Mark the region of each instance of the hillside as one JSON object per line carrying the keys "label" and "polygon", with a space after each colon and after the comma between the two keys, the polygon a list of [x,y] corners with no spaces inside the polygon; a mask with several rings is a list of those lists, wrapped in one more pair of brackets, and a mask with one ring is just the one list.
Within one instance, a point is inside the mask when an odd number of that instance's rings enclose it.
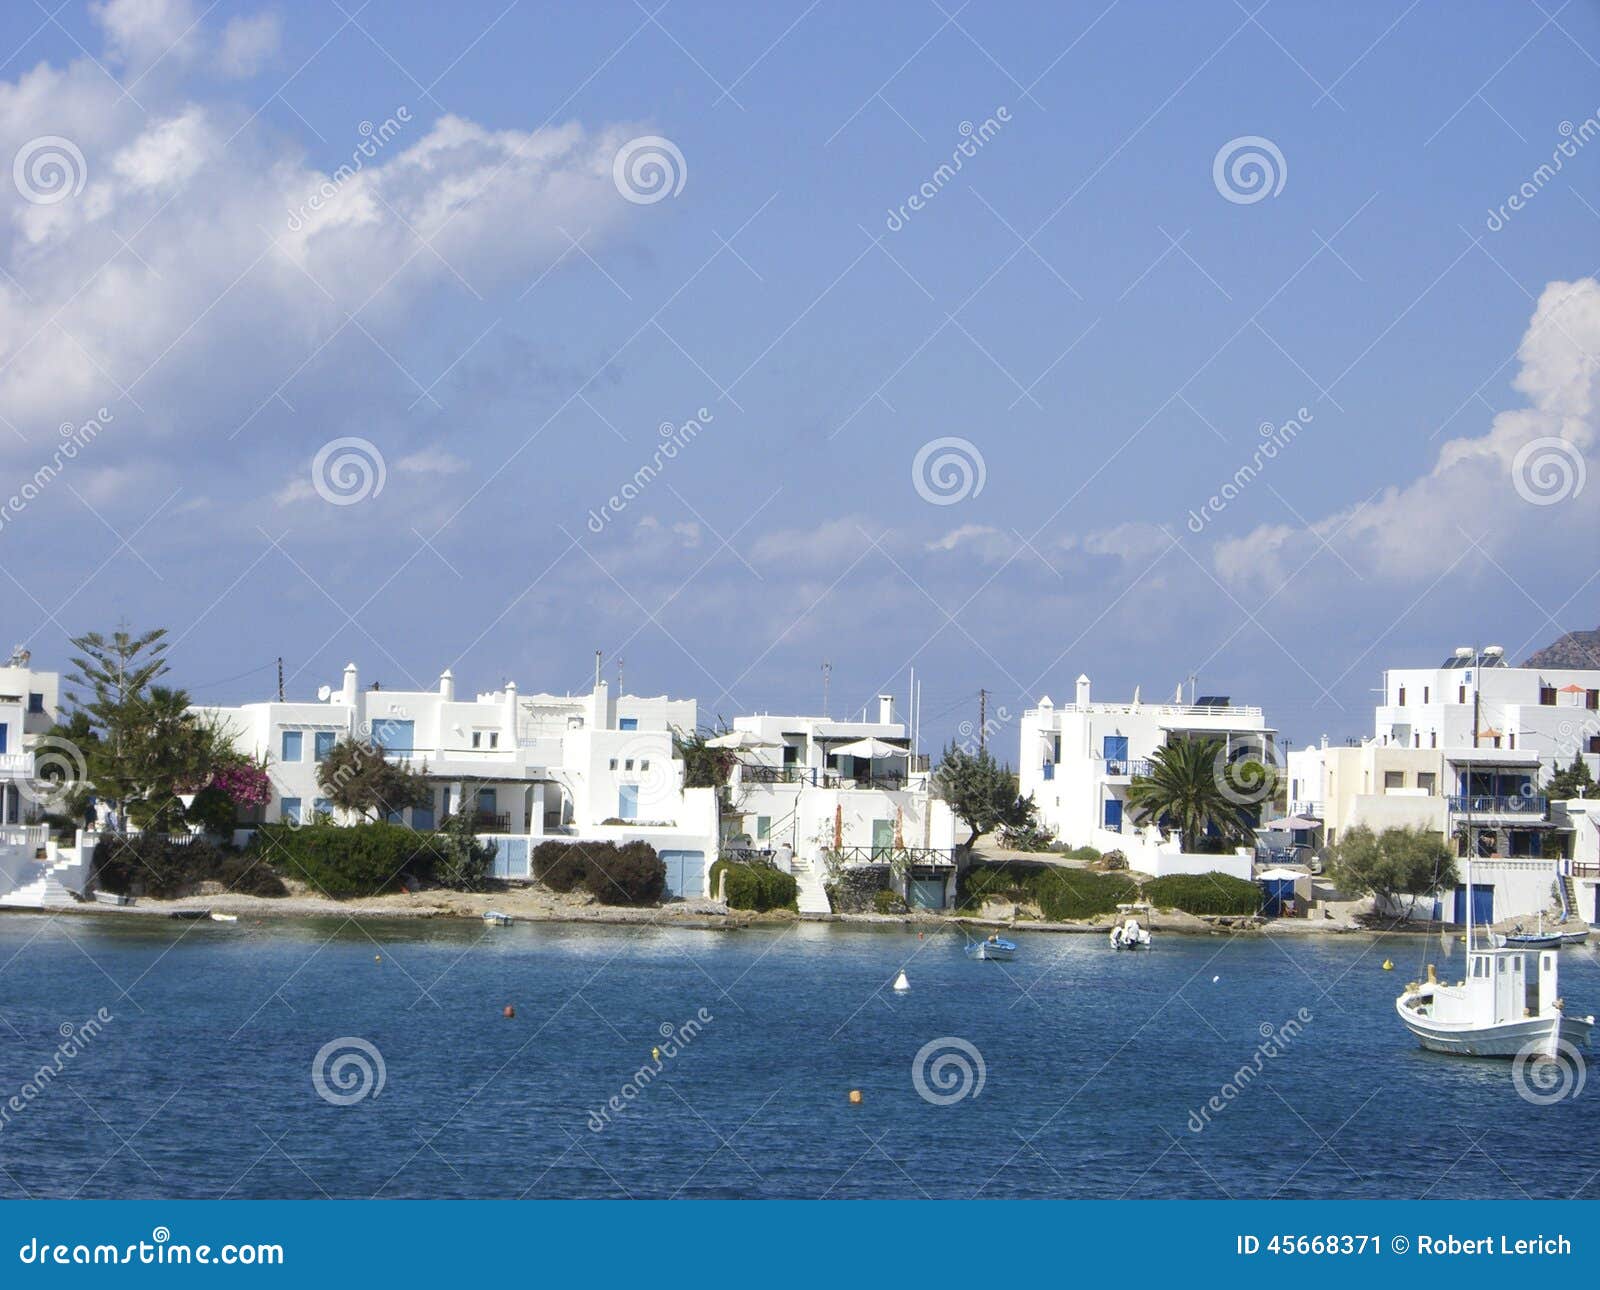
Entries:
{"label": "hillside", "polygon": [[1524,663],[1524,667],[1600,668],[1600,627],[1594,630],[1568,632],[1552,644],[1531,655]]}

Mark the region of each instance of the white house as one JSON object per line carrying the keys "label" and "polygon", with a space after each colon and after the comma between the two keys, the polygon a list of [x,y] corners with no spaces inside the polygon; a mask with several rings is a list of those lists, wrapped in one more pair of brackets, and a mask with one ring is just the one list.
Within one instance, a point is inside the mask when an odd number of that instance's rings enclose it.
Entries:
{"label": "white house", "polygon": [[[30,651],[18,646],[0,669],[0,825],[16,826],[33,820],[48,803],[35,780],[35,744],[56,723],[59,704],[59,674],[31,669]],[[83,770],[67,765],[71,755],[61,757],[59,769],[73,779],[81,779]]]}
{"label": "white house", "polygon": [[459,701],[448,669],[432,691],[362,689],[355,663],[346,666],[340,688],[324,687],[317,702],[266,702],[202,710],[224,721],[241,753],[267,759],[274,797],[261,814],[262,821],[307,823],[317,812],[339,817],[318,783],[319,764],[342,738],[368,741],[427,775],[433,798],[396,821],[430,829],[448,814],[471,811],[479,833],[497,842],[495,873],[508,878],[529,878],[529,849],[546,837],[650,842],[666,860],[671,895],[703,896],[707,869],[717,856],[718,810],[714,789],[684,789],[683,764],[673,756],[673,731],[694,729],[697,705],[691,700],[612,695],[603,680],[585,695],[520,694],[515,684]]}
{"label": "white house", "polygon": [[771,853],[796,874],[801,912],[829,912],[825,891],[826,865],[890,863],[895,887],[911,906],[943,909],[954,897],[956,822],[948,804],[932,795],[926,758],[914,753],[905,723],[894,720],[892,696],[879,695],[877,721],[847,721],[815,716],[748,715],[735,718],[731,730],[745,737],[730,781],[725,832],[741,846]]}
{"label": "white house", "polygon": [[[1600,669],[1509,667],[1500,648],[1492,645],[1478,653],[1467,647],[1455,652],[1435,668],[1388,669],[1383,676],[1383,700],[1375,709],[1374,735],[1380,744],[1423,749],[1478,749],[1536,753],[1538,766],[1546,773],[1570,763],[1575,755],[1583,756],[1592,771],[1600,775]],[[1490,778],[1479,791],[1499,793]],[[1463,782],[1455,791],[1460,795],[1470,791]]]}
{"label": "white house", "polygon": [[[1221,740],[1226,761],[1248,758],[1276,762],[1275,735],[1260,707],[1234,705],[1227,696],[1208,696],[1194,702],[1142,703],[1137,695],[1128,702],[1093,702],[1089,676],[1079,675],[1074,703],[1057,707],[1046,695],[1020,722],[1019,790],[1033,795],[1041,824],[1069,846],[1092,846],[1101,850],[1122,849],[1137,868],[1139,851],[1156,847],[1153,837],[1133,835],[1126,794],[1135,776],[1147,773],[1150,759],[1162,746],[1182,740],[1203,738]],[[1192,863],[1167,860],[1162,872],[1192,871],[1207,860],[1196,857]],[[1230,860],[1230,865],[1212,864],[1211,869],[1240,869]],[[1250,876],[1247,862],[1241,876]]]}

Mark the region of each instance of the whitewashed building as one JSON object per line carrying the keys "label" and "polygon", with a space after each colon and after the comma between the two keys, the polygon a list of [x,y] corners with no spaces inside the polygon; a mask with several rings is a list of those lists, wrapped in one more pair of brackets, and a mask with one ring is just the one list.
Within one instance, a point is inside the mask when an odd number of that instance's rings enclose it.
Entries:
{"label": "whitewashed building", "polygon": [[462,810],[474,814],[478,834],[497,842],[495,873],[513,879],[529,877],[529,850],[546,838],[650,842],[666,861],[671,895],[703,896],[707,871],[717,855],[718,808],[714,789],[685,789],[683,764],[673,756],[673,731],[694,729],[697,705],[691,700],[613,695],[602,680],[586,695],[521,694],[515,684],[460,700],[448,669],[431,691],[361,688],[357,666],[347,665],[339,688],[324,687],[316,702],[267,701],[234,707],[200,709],[224,721],[238,750],[253,757],[266,756],[274,797],[259,815],[264,822],[308,822],[320,813],[346,824],[318,784],[319,764],[343,738],[369,742],[426,775],[433,789],[429,803],[400,813],[395,820],[423,830]]}
{"label": "whitewashed building", "polygon": [[[1074,703],[1057,707],[1047,695],[1020,722],[1019,787],[1023,795],[1033,795],[1041,825],[1067,845],[1123,850],[1134,867],[1140,867],[1141,852],[1151,852],[1146,863],[1156,872],[1158,843],[1148,832],[1134,834],[1126,796],[1135,776],[1147,773],[1150,759],[1164,745],[1187,739],[1207,738],[1221,741],[1225,759],[1254,758],[1275,761],[1275,735],[1260,707],[1235,705],[1227,696],[1202,696],[1197,702],[1101,702],[1092,700],[1090,677],[1078,676]],[[1159,863],[1159,872],[1204,872],[1206,867],[1249,875],[1248,860],[1242,866],[1230,857],[1203,856],[1177,860],[1180,853],[1170,847],[1171,857]]]}
{"label": "whitewashed building", "polygon": [[844,720],[815,716],[752,715],[735,718],[731,730],[748,736],[749,747],[741,749],[729,783],[725,834],[735,845],[772,856],[796,875],[801,913],[826,913],[830,907],[824,888],[828,865],[890,864],[895,888],[912,907],[944,908],[954,900],[956,822],[948,804],[931,794],[927,759],[913,750],[905,723],[894,719],[892,696],[879,695],[877,720]]}
{"label": "whitewashed building", "polygon": [[[32,669],[30,651],[18,646],[0,669],[0,826],[18,826],[37,817],[40,794],[35,791],[35,744],[57,721],[59,705],[59,673]],[[64,763],[59,769],[70,772],[72,768]]]}

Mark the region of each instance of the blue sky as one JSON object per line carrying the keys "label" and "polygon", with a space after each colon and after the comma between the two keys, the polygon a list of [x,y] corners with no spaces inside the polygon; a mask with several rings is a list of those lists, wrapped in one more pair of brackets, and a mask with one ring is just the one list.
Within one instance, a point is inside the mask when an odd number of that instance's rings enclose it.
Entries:
{"label": "blue sky", "polygon": [[[1431,662],[1459,642],[1500,643],[1519,658],[1597,613],[1596,353],[1600,353],[1600,13],[1592,3],[1151,4],[611,4],[112,1],[0,12],[0,151],[13,162],[0,255],[0,446],[12,493],[50,462],[53,474],[0,516],[11,632],[45,663],[64,659],[65,635],[128,622],[172,629],[177,677],[209,703],[268,697],[280,653],[297,695],[334,680],[348,658],[391,687],[429,683],[448,664],[465,687],[583,688],[595,648],[625,659],[627,689],[698,696],[704,715],[817,708],[827,659],[836,713],[922,677],[928,743],[975,715],[980,685],[1009,716],[1088,671],[1099,697],[1164,696],[1193,671],[1200,691],[1260,703],[1296,743],[1365,732],[1380,668]],[[666,140],[671,192],[625,191],[614,162],[639,139]],[[943,439],[974,473],[918,482],[913,467]],[[341,439],[383,480],[337,479]],[[96,419],[109,416],[63,464],[60,427]],[[666,460],[659,427],[701,423]],[[634,497],[619,494],[646,462],[656,470]]]}

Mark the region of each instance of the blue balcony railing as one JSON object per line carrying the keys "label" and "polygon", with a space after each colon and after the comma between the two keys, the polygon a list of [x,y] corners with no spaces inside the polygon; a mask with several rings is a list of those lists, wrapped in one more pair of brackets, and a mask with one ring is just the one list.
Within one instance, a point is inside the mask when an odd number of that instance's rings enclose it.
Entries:
{"label": "blue balcony railing", "polygon": [[1498,796],[1492,795],[1454,795],[1449,798],[1450,809],[1453,813],[1494,814],[1504,814],[1543,817],[1547,808],[1547,798],[1543,796],[1527,795]]}
{"label": "blue balcony railing", "polygon": [[1107,758],[1105,764],[1107,777],[1123,777],[1146,776],[1150,774],[1151,764],[1148,759]]}

